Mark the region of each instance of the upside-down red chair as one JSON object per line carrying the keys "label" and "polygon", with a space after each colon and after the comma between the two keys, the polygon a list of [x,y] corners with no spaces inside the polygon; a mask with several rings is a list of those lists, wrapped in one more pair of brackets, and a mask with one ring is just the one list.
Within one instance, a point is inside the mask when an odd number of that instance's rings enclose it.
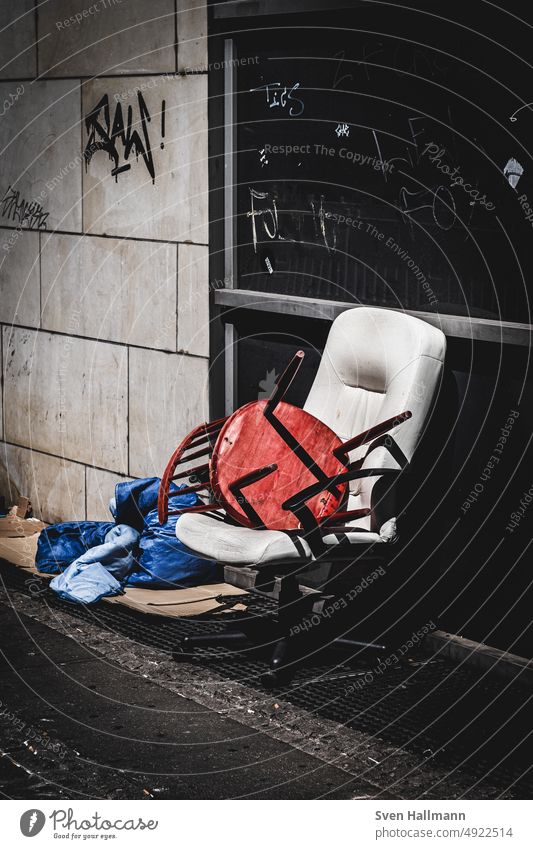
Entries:
{"label": "upside-down red chair", "polygon": [[[398,516],[405,511],[397,502],[398,482],[407,473],[425,427],[442,374],[446,345],[443,333],[429,324],[397,311],[362,307],[343,312],[332,325],[319,368],[303,410],[282,400],[301,363],[304,353],[298,352],[277,383],[270,399],[247,404],[228,417],[200,425],[179,444],[162,476],[159,498],[159,521],[167,521],[170,483],[188,480],[187,491],[196,491],[204,503],[184,509],[175,529],[179,539],[196,554],[224,564],[226,580],[235,585],[278,597],[278,607],[270,671],[264,683],[275,683],[294,669],[293,635],[307,615],[320,617],[332,596],[305,586],[305,570],[316,570],[317,563],[338,562],[352,564],[354,575],[360,575],[363,562],[386,562],[400,531]],[[183,640],[183,652],[200,643],[248,640],[250,628]],[[360,647],[362,642],[343,636],[335,642]]]}

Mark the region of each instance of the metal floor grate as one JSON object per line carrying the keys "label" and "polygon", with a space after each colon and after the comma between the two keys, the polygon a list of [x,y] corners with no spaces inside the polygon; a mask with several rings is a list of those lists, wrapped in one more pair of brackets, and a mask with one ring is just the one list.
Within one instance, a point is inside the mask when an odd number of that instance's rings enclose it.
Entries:
{"label": "metal floor grate", "polygon": [[[378,659],[355,659],[349,663],[341,663],[339,653],[330,651],[298,671],[291,685],[283,690],[283,698],[297,706],[359,731],[374,735],[398,747],[405,748],[417,755],[421,761],[430,760],[449,772],[454,770],[471,784],[485,780],[503,792],[511,788],[516,798],[531,798],[533,791],[532,744],[532,692],[516,683],[512,685],[473,669],[454,664],[438,656],[430,656],[419,651],[404,656],[398,664],[381,673],[377,669]],[[42,602],[53,609],[61,609],[85,621],[132,639],[138,644],[169,653],[182,637],[224,628],[234,614],[224,614],[224,622],[215,621],[208,615],[178,619],[142,614],[124,606],[104,603],[86,607],[68,604],[57,597],[43,583]],[[230,653],[226,648],[210,647],[195,650],[197,663],[215,668],[218,674],[262,690],[260,677],[268,668],[266,656],[255,650]],[[2,572],[6,588],[27,593],[27,573],[7,564]],[[268,613],[269,602],[252,599],[254,613]]]}

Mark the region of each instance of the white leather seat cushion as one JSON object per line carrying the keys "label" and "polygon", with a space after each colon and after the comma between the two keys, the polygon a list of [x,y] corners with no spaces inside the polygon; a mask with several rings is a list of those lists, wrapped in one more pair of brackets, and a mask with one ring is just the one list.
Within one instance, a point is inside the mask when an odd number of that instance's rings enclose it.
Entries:
{"label": "white leather seat cushion", "polygon": [[[271,530],[257,530],[231,525],[205,514],[190,513],[182,516],[176,524],[176,535],[180,541],[195,553],[206,559],[212,559],[224,564],[239,565],[255,565],[292,560],[313,560],[314,558],[307,542],[301,536],[299,549],[294,543],[289,535],[281,531]],[[395,538],[395,522],[392,526],[390,520],[381,529],[380,534],[355,530],[342,534],[326,534],[323,541],[328,545],[334,546],[342,542],[348,542],[352,544],[363,544],[392,542]]]}

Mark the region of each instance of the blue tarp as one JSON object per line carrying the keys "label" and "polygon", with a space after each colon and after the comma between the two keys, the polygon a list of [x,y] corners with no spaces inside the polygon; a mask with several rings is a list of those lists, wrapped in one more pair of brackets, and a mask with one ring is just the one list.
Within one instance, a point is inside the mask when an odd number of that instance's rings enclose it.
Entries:
{"label": "blue tarp", "polygon": [[101,524],[109,527],[102,542],[90,548],[77,558],[68,568],[70,569],[77,564],[81,566],[95,563],[99,563],[118,580],[124,579],[134,566],[136,549],[140,535],[138,531],[125,524],[109,526],[108,522]]}
{"label": "blue tarp", "polygon": [[[208,583],[215,580],[217,576],[216,566],[212,561],[204,560],[191,553],[176,537],[176,523],[179,517],[172,515],[164,526],[159,525],[156,509],[149,512],[145,518],[145,525],[139,541],[139,555],[137,561],[140,568],[130,573],[126,581],[127,586],[138,586],[158,588],[174,588],[177,582],[183,588]],[[179,498],[174,498],[169,501],[170,510],[178,506]]]}
{"label": "blue tarp", "polygon": [[36,566],[40,572],[55,574],[62,571],[91,548],[103,544],[106,535],[115,525],[110,522],[66,522],[50,526],[42,531],[38,540],[36,559]]}
{"label": "blue tarp", "polygon": [[[116,522],[71,522],[58,524],[43,530],[39,537],[35,564],[40,572],[59,573],[70,567],[61,579],[55,579],[50,585],[63,596],[75,601],[76,593],[84,602],[95,601],[105,595],[116,594],[124,585],[157,588],[189,587],[217,580],[217,567],[213,562],[202,559],[188,551],[175,535],[177,516],[170,517],[165,525],[159,525],[157,515],[158,477],[116,484],[115,495],[109,504]],[[195,493],[180,494],[180,488],[173,486],[169,504],[170,509],[198,504],[199,500]],[[105,588],[101,571],[91,568],[97,563],[114,579],[115,583],[105,578]]]}
{"label": "blue tarp", "polygon": [[[115,496],[110,503],[110,510],[117,523],[126,524],[142,532],[146,515],[157,506],[160,479],[153,477],[127,482],[118,483],[115,488]],[[179,496],[179,502],[174,502],[180,506],[191,506],[196,504],[200,501],[194,492]],[[185,488],[185,483],[179,488],[172,484],[172,490],[178,493],[180,488]]]}

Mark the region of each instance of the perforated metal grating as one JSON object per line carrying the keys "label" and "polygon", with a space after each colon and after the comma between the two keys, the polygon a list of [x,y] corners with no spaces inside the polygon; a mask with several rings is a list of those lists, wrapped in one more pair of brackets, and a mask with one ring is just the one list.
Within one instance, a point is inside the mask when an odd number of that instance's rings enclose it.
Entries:
{"label": "perforated metal grating", "polygon": [[[278,696],[304,709],[411,751],[423,761],[430,760],[450,772],[455,770],[471,784],[486,780],[503,792],[511,789],[516,798],[530,798],[533,790],[531,703],[533,693],[516,683],[508,684],[494,677],[419,651],[410,653],[383,672],[379,671],[379,657],[357,658],[346,664],[339,653],[328,650],[298,670],[291,685],[281,690]],[[235,616],[225,613],[224,623],[206,616],[177,619],[153,615],[147,616],[120,605],[101,603],[90,608],[63,603],[43,582],[42,602],[51,608],[64,610],[80,619],[165,653],[171,653],[181,638],[221,629]],[[222,676],[262,690],[261,676],[268,668],[267,655],[254,649],[238,652],[219,647],[195,649],[196,662],[213,668]],[[2,571],[6,588],[29,593],[26,584],[27,574],[7,565]],[[249,599],[253,613],[265,615],[272,609],[268,601]]]}

